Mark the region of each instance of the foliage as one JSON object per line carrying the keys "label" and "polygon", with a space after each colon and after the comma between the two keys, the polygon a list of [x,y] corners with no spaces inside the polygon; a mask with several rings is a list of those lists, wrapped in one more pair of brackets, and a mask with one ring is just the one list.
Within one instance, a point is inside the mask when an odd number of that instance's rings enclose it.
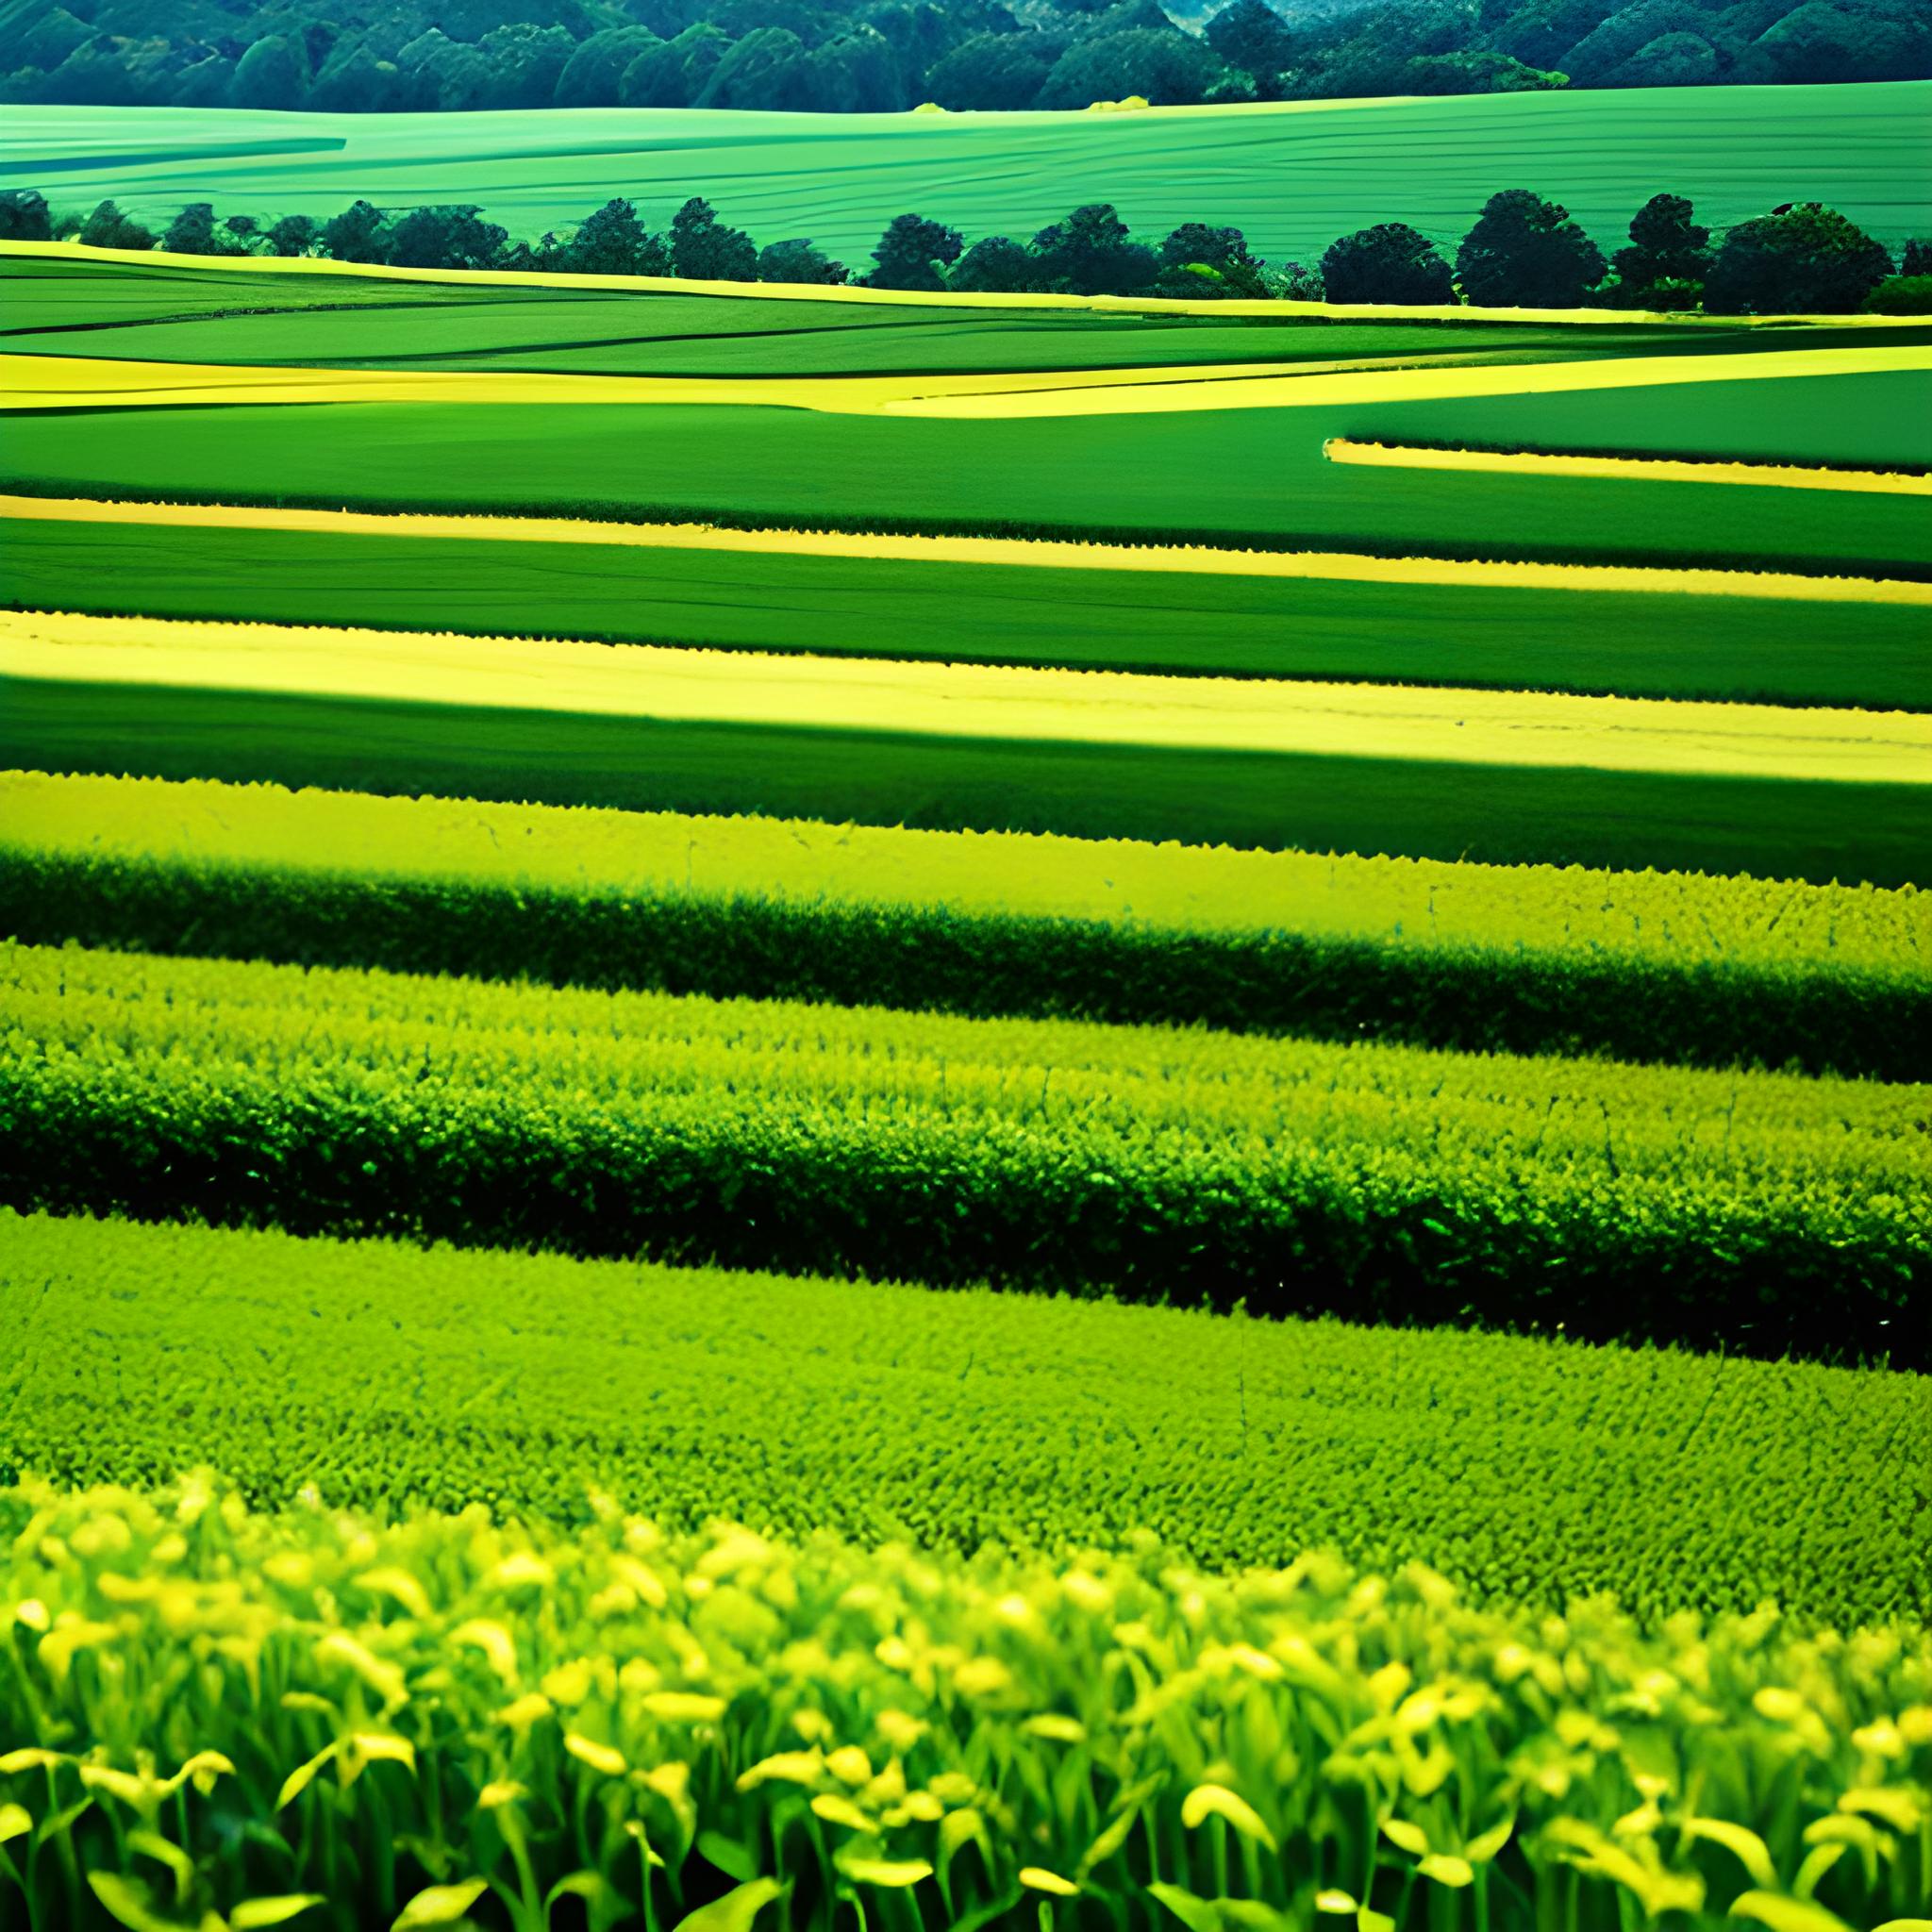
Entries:
{"label": "foliage", "polygon": [[50,240],[52,235],[47,203],[42,195],[33,190],[8,190],[0,192],[0,239],[29,242]]}
{"label": "foliage", "polygon": [[1602,278],[1606,265],[1601,252],[1563,208],[1526,190],[1509,190],[1493,195],[1456,254],[1457,277],[1466,300],[1490,306],[1566,308],[1581,306]]}
{"label": "foliage", "polygon": [[629,200],[615,197],[587,218],[558,253],[558,266],[567,272],[636,275],[668,275],[674,266],[669,246],[663,237],[647,232]]}
{"label": "foliage", "polygon": [[865,279],[870,287],[916,291],[937,291],[945,287],[944,271],[960,257],[964,241],[958,230],[910,213],[893,218],[872,255],[875,265]]}
{"label": "foliage", "polygon": [[1130,294],[1146,291],[1156,279],[1158,258],[1151,246],[1132,241],[1127,226],[1110,204],[1091,204],[1074,209],[1068,217],[1044,228],[1033,237],[1032,251],[1041,290],[1076,294]]}
{"label": "foliage", "polygon": [[438,1924],[475,1904],[536,1932],[561,1893],[585,1898],[594,1925],[749,1926],[783,1892],[788,1923],[818,1932],[861,1909],[888,1923],[1008,1924],[1029,1901],[1058,1926],[1306,1925],[1316,1907],[1349,1924],[1418,1932],[1466,1890],[1486,1918],[1541,1930],[1707,1907],[1839,1932],[1907,1912],[1924,1896],[1932,1659],[1923,1629],[1878,1627],[1824,1641],[1787,1631],[1774,1610],[1646,1632],[1597,1604],[1542,1619],[1474,1611],[1421,1564],[1383,1580],[1323,1557],[1226,1579],[1169,1562],[1157,1545],[1056,1564],[864,1550],[824,1537],[794,1548],[728,1524],[678,1539],[597,1497],[575,1531],[459,1515],[254,1514],[201,1474],[159,1492],[0,1491],[0,1601],[9,1606],[0,1879],[74,1932],[108,1923],[243,1924]]}
{"label": "foliage", "polygon": [[1323,256],[1320,271],[1324,298],[1334,303],[1448,304],[1457,299],[1451,272],[1432,244],[1416,229],[1398,223],[1380,225],[1336,241]]}
{"label": "foliage", "polygon": [[1695,308],[1711,260],[1709,229],[1694,222],[1692,203],[1683,197],[1666,193],[1653,196],[1633,218],[1629,228],[1630,245],[1617,251],[1610,261],[1616,278],[1605,297],[1616,305],[1655,311]]}
{"label": "foliage", "polygon": [[758,260],[758,279],[762,282],[796,285],[841,285],[849,278],[845,265],[830,259],[809,241],[792,240],[772,243],[760,251]]}
{"label": "foliage", "polygon": [[1358,1318],[1550,1324],[1555,1279],[1567,1333],[1715,1342],[1748,1353],[1924,1354],[1898,1315],[1932,1280],[1923,1230],[1932,1193],[1914,1136],[1924,1091],[1821,1078],[1447,1055],[1402,1047],[556,989],[11,946],[5,951],[5,1198],[15,1206],[274,1221],[296,1232],[373,1232],[757,1266],[1152,1295],[1280,1313],[1342,1308]]}
{"label": "foliage", "polygon": [[[478,1498],[558,1522],[578,1521],[587,1482],[682,1530],[728,1515],[800,1538],[824,1531],[970,1553],[991,1542],[1056,1557],[1156,1533],[1175,1557],[1226,1573],[1324,1546],[1372,1569],[1426,1561],[1483,1603],[1549,1609],[1603,1591],[1654,1625],[1679,1612],[1749,1611],[1769,1593],[1793,1617],[1840,1625],[1924,1611],[1928,1587],[1911,1489],[1932,1453],[1932,1383],[1906,1374],[1612,1348],[1465,1330],[1258,1320],[1111,1302],[791,1277],[168,1224],[0,1213],[0,1290],[16,1312],[0,1374],[0,1460],[77,1485],[213,1462],[258,1507],[289,1507],[318,1487],[333,1506],[461,1507]],[[1616,1502],[1579,1527],[1580,1497]],[[1257,1481],[1257,1469],[1293,1470],[1292,1481]]]}
{"label": "foliage", "polygon": [[682,279],[751,281],[757,279],[757,247],[747,234],[720,223],[711,205],[698,196],[687,200],[671,219],[669,239],[674,273]]}
{"label": "foliage", "polygon": [[1902,275],[1889,277],[1878,284],[1862,305],[1863,312],[1888,314],[1932,314],[1932,273],[1914,275]]}
{"label": "foliage", "polygon": [[1350,1040],[1369,1035],[1473,1051],[1593,1051],[1636,1060],[1785,1064],[1893,1078],[1932,1079],[1932,908],[1925,894],[1735,878],[1251,852],[1011,834],[973,834],[284,791],[280,788],[8,774],[0,779],[0,928],[31,940],[270,958],[577,984],[1001,1014],[1191,1024]]}
{"label": "foliage", "polygon": [[107,199],[98,204],[79,228],[77,238],[83,245],[107,249],[143,251],[154,247],[155,238],[151,230],[124,215],[112,199]]}
{"label": "foliage", "polygon": [[1705,291],[1706,308],[1717,313],[1850,313],[1892,274],[1892,261],[1885,249],[1845,217],[1817,203],[1803,203],[1742,224],[1726,232],[1710,269]]}

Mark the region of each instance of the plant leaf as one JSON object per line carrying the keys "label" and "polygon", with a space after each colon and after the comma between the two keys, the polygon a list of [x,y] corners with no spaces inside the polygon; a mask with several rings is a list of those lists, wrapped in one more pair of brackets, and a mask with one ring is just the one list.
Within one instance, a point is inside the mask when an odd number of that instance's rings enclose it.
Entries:
{"label": "plant leaf", "polygon": [[1755,1920],[1777,1932],[1853,1932],[1842,1919],[1816,1904],[1754,1889],[1740,1895],[1730,1907],[1730,1916]]}
{"label": "plant leaf", "polygon": [[316,1906],[326,1904],[324,1894],[291,1894],[246,1901],[238,1905],[229,1915],[229,1922],[235,1932],[258,1932],[262,1928],[277,1925]]}
{"label": "plant leaf", "polygon": [[391,1932],[413,1932],[416,1927],[449,1924],[462,1918],[478,1898],[488,1890],[487,1880],[474,1880],[457,1884],[429,1887],[415,1895],[392,1923]]}
{"label": "plant leaf", "polygon": [[1154,1883],[1147,1887],[1149,1893],[1162,1904],[1192,1932],[1223,1932],[1223,1921],[1217,1906],[1176,1886],[1165,1883]]}
{"label": "plant leaf", "polygon": [[748,1932],[760,1909],[782,1895],[784,1887],[774,1879],[763,1876],[739,1886],[731,1892],[683,1918],[675,1932]]}

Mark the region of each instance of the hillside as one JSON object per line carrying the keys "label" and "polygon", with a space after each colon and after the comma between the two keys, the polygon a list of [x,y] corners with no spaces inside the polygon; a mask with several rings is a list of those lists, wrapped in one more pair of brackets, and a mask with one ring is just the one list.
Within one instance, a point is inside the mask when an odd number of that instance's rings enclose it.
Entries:
{"label": "hillside", "polygon": [[853,112],[899,111],[929,102],[949,109],[1075,108],[1138,95],[1158,104],[1591,88],[1887,80],[1932,75],[1932,28],[1917,0],[1390,0],[1362,7],[1320,0],[1241,0],[1177,21],[1152,0],[529,0],[510,17],[479,0],[335,8],[311,0],[73,0],[70,7],[12,0],[0,12],[0,101],[358,112],[437,111],[610,106]]}

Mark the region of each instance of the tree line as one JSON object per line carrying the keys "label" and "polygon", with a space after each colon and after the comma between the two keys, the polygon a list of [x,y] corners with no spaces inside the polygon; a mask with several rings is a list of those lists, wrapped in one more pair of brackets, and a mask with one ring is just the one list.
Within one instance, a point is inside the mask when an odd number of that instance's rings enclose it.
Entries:
{"label": "tree line", "polygon": [[693,280],[862,286],[883,290],[1205,299],[1272,298],[1350,304],[1454,305],[1757,313],[1932,312],[1932,241],[1907,242],[1899,259],[1843,215],[1818,203],[1790,204],[1714,236],[1684,196],[1655,194],[1629,223],[1629,242],[1607,257],[1561,205],[1522,188],[1494,194],[1450,258],[1410,225],[1381,223],[1337,239],[1315,264],[1267,264],[1236,227],[1187,222],[1156,242],[1136,239],[1111,204],[1086,204],[1025,240],[989,235],[968,245],[959,228],[912,213],[893,218],[858,274],[805,238],[758,244],[700,196],[686,200],[660,232],[647,227],[630,199],[612,198],[571,231],[518,242],[471,206],[428,206],[391,214],[362,199],[333,218],[219,216],[208,201],[186,205],[158,236],[106,200],[86,216],[55,214],[36,191],[0,192],[0,239],[75,240],[91,246],[219,257],[307,257],[403,267],[661,276]]}
{"label": "tree line", "polygon": [[1932,75],[1932,18],[1922,0],[1237,0],[1185,25],[1147,0],[398,0],[380,8],[346,10],[313,0],[53,0],[53,4],[0,8],[0,101],[369,112],[625,106],[816,111],[1070,108],[1141,96],[1156,105],[1560,88],[1896,79]]}

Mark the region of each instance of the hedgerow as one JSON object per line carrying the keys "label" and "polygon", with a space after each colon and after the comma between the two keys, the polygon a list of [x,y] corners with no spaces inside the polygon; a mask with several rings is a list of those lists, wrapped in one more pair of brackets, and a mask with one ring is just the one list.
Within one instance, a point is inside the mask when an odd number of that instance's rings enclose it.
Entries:
{"label": "hedgerow", "polygon": [[1060,1288],[1388,1320],[1516,1322],[1591,1336],[1716,1341],[1752,1353],[1890,1354],[1914,1367],[1926,1352],[1904,1312],[1932,1275],[1922,1090],[1822,1078],[1441,1054],[1403,1047],[622,993],[11,946],[4,950],[4,1198],[14,1205],[275,1223],[297,1232],[379,1232],[818,1272]]}
{"label": "hedgerow", "polygon": [[1291,1932],[1322,1921],[1379,1932],[1474,1924],[1576,1932],[1719,1915],[1809,1932],[1908,1932],[1927,1892],[1932,1640],[1912,1625],[1804,1638],[1774,1611],[1645,1631],[1598,1603],[1545,1617],[1475,1612],[1421,1564],[1385,1580],[1320,1555],[1231,1579],[1195,1573],[1146,1539],[1129,1554],[1041,1564],[989,1553],[970,1561],[817,1539],[793,1548],[729,1524],[678,1539],[599,1498],[575,1533],[491,1524],[483,1510],[391,1521],[311,1509],[263,1517],[197,1476],[158,1495],[1,1490],[0,1892],[61,1926],[451,1924],[540,1931],[559,1896],[583,1900],[590,1924],[729,1928],[1027,1924],[1050,1928],[1248,1927]]}
{"label": "hedgerow", "polygon": [[1714,1065],[1763,1063],[1899,1079],[1932,1078],[1932,903],[1924,893],[1683,874],[1497,866],[770,820],[610,811],[126,778],[54,777],[0,773],[0,931],[19,939],[602,987],[1128,1022],[1168,1022],[1348,1040],[1375,1037],[1478,1051],[1594,1053]]}
{"label": "hedgerow", "polygon": [[36,1468],[64,1486],[162,1480],[202,1462],[220,1468],[254,1507],[291,1507],[306,1488],[356,1508],[468,1506],[574,1523],[590,1482],[670,1528],[695,1529],[722,1514],[790,1536],[895,1537],[970,1553],[990,1542],[1052,1556],[1154,1531],[1180,1557],[1225,1572],[1325,1546],[1372,1570],[1424,1560],[1481,1603],[1560,1609],[1569,1598],[1607,1591],[1640,1617],[1748,1610],[1771,1594],[1793,1616],[1842,1625],[1932,1610],[1932,1582],[1911,1491],[1932,1456],[1932,1383],[1913,1374],[1609,1348],[1452,1329],[1401,1330],[1247,1319],[1100,1301],[908,1288],[238,1230],[0,1213],[0,1303],[15,1312],[0,1371],[0,1465]]}

